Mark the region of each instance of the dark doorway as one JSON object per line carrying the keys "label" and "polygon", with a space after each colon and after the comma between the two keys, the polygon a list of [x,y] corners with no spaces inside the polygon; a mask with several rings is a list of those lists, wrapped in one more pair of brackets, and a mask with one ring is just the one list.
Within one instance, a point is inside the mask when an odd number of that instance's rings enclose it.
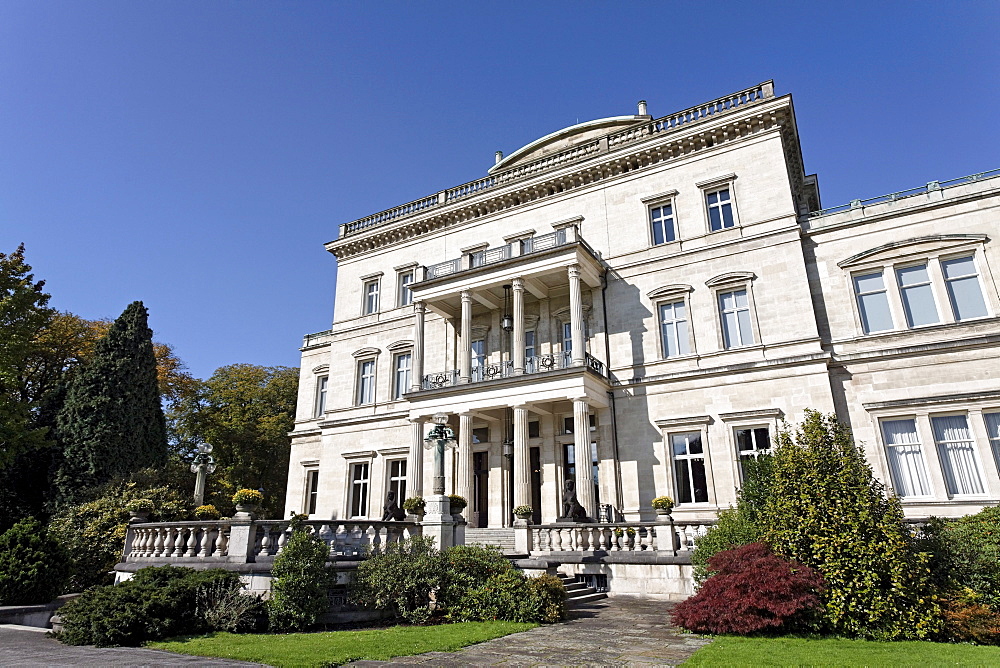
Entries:
{"label": "dark doorway", "polygon": [[530,463],[531,477],[530,481],[531,489],[531,506],[533,510],[532,519],[532,523],[537,525],[541,523],[541,478],[540,447],[530,447]]}
{"label": "dark doorway", "polygon": [[489,488],[489,452],[473,452],[474,496],[471,523],[474,528],[484,528],[488,526]]}

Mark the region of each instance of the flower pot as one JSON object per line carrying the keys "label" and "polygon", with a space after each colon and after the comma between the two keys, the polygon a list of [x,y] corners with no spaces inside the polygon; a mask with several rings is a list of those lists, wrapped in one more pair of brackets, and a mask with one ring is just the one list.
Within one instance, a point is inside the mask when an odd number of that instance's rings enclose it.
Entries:
{"label": "flower pot", "polygon": [[236,512],[235,518],[240,519],[255,519],[255,513],[257,509],[257,504],[236,504]]}
{"label": "flower pot", "polygon": [[517,514],[516,517],[520,520],[524,520],[530,522],[532,515],[532,513],[520,513],[522,514]]}
{"label": "flower pot", "polygon": [[143,523],[148,522],[148,520],[150,513],[149,511],[130,511],[129,513],[130,517],[128,522],[131,524]]}
{"label": "flower pot", "polygon": [[662,508],[656,508],[655,511],[657,518],[657,522],[669,522],[671,518],[671,513],[672,509]]}

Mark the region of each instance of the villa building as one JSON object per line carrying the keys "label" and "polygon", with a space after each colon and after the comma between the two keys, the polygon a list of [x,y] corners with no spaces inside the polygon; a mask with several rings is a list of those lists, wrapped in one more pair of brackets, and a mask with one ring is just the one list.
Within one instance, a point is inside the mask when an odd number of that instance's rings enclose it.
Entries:
{"label": "villa building", "polygon": [[745,460],[768,451],[782,422],[797,423],[807,408],[836,413],[863,445],[876,474],[901,497],[908,517],[963,515],[1000,502],[1000,247],[1000,170],[823,210],[817,177],[805,173],[791,95],[777,96],[770,82],[654,120],[641,101],[636,114],[599,119],[557,131],[503,157],[480,179],[341,225],[337,239],[325,245],[338,261],[333,328],[304,338],[297,419],[292,439],[286,509],[320,519],[381,518],[388,491],[402,498],[430,495],[432,470],[423,442],[435,414],[447,414],[457,444],[446,452],[446,492],[467,497],[469,529],[513,527],[513,507],[530,505],[533,525],[557,522],[567,481],[574,481],[579,502],[593,521],[653,521],[655,496],[672,496],[677,521],[708,520],[735,501]]}

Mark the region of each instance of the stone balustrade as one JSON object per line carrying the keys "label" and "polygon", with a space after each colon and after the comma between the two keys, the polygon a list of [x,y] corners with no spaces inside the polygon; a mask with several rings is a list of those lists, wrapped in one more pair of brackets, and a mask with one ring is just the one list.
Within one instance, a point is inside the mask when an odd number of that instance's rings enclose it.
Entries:
{"label": "stone balustrade", "polygon": [[693,551],[695,538],[706,533],[712,522],[676,522],[672,520],[665,522],[637,522],[558,524],[515,527],[515,531],[521,530],[525,544],[518,547],[533,554],[550,554],[562,552],[650,552],[675,556]]}

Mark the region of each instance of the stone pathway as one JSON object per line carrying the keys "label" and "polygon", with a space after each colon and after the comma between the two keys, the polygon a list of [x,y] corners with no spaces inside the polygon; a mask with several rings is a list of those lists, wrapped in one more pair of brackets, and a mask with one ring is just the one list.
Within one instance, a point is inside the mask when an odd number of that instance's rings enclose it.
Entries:
{"label": "stone pathway", "polygon": [[392,665],[420,665],[449,667],[499,665],[514,666],[670,666],[682,663],[696,650],[708,643],[710,639],[682,633],[668,621],[673,604],[624,598],[610,598],[571,610],[569,622],[542,627],[470,646],[455,652],[434,652],[408,657],[398,657],[388,662],[358,661],[346,665],[358,668]]}

